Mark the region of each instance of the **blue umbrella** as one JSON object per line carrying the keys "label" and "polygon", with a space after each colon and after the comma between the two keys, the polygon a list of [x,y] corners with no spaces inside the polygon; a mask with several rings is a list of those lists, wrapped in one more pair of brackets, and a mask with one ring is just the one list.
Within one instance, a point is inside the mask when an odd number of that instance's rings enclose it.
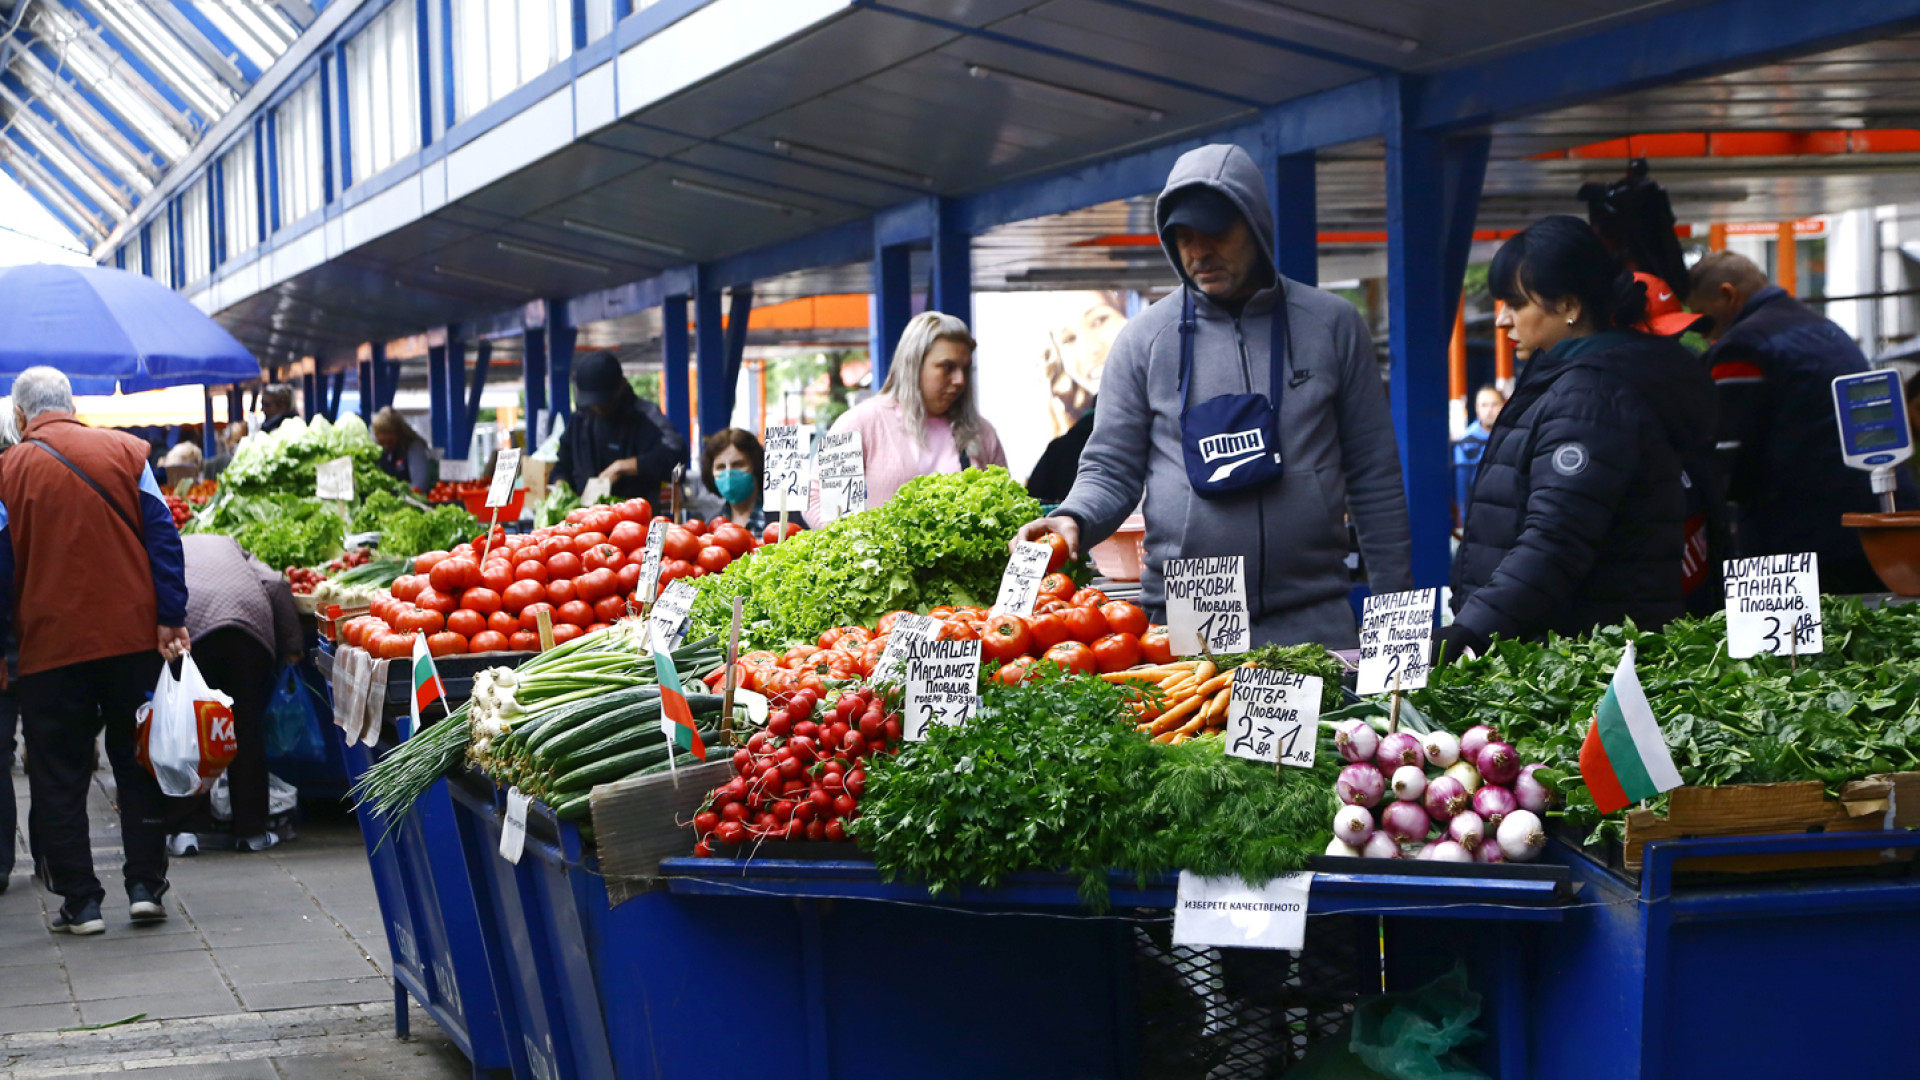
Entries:
{"label": "blue umbrella", "polygon": [[13,378],[30,366],[47,365],[63,371],[79,394],[130,393],[177,385],[238,382],[258,379],[261,370],[255,358],[223,328],[177,293],[146,276],[108,267],[35,264],[0,268],[0,392],[10,391]]}

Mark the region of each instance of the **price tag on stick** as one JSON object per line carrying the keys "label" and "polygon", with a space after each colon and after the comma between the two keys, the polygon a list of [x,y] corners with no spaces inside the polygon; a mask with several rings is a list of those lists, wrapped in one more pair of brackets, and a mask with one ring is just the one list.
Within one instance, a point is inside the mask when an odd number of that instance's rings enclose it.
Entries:
{"label": "price tag on stick", "polygon": [[322,500],[354,502],[354,486],[353,463],[351,457],[341,457],[320,464],[315,468],[316,486],[316,497]]}
{"label": "price tag on stick", "polygon": [[973,715],[979,703],[978,680],[982,643],[976,639],[964,641],[922,641],[911,646],[906,662],[903,737],[908,741],[923,741],[931,723],[959,725]]}
{"label": "price tag on stick", "polygon": [[499,854],[509,862],[517,865],[523,853],[531,796],[522,793],[515,787],[510,787],[507,796],[506,814],[501,836]]}
{"label": "price tag on stick", "polygon": [[1031,616],[1052,554],[1052,549],[1046,544],[1024,541],[1019,541],[1015,545],[1003,574],[997,597],[992,609],[993,614],[1012,614],[1023,618]]}
{"label": "price tag on stick", "polygon": [[514,485],[520,470],[521,451],[512,447],[499,450],[485,506],[496,509],[508,505]]}
{"label": "price tag on stick", "polygon": [[1234,670],[1225,731],[1225,747],[1228,754],[1262,762],[1310,768],[1314,765],[1323,681],[1320,677],[1282,671],[1242,666]]}
{"label": "price tag on stick", "polygon": [[1217,654],[1251,650],[1251,629],[1246,594],[1244,557],[1238,555],[1165,560],[1163,570],[1170,645],[1177,655],[1193,655],[1208,651]]}
{"label": "price tag on stick", "polygon": [[641,575],[635,591],[635,601],[644,607],[655,600],[661,569],[661,562],[665,537],[672,524],[665,518],[655,518],[650,521],[643,553]]}
{"label": "price tag on stick", "polygon": [[932,640],[937,634],[942,624],[941,620],[917,614],[905,614],[897,617],[888,635],[886,647],[875,666],[871,681],[876,682],[898,681],[902,677],[907,656],[915,644]]}
{"label": "price tag on stick", "polygon": [[764,456],[765,466],[762,506],[779,506],[784,498],[796,507],[804,504],[809,490],[809,457],[813,428],[799,425],[772,425],[765,429]]}
{"label": "price tag on stick", "polygon": [[866,509],[866,481],[861,435],[855,431],[826,435],[822,441],[817,463],[817,469],[821,490],[822,512],[825,524]]}
{"label": "price tag on stick", "polygon": [[586,506],[596,505],[601,499],[611,496],[611,482],[603,477],[596,476],[586,481],[580,497],[581,505]]}
{"label": "price tag on stick", "polygon": [[1238,877],[1204,877],[1183,870],[1179,876],[1172,939],[1173,944],[1200,947],[1302,949],[1313,871],[1282,874],[1258,889]]}
{"label": "price tag on stick", "polygon": [[1437,590],[1424,589],[1370,596],[1365,599],[1360,634],[1360,655],[1356,694],[1364,696],[1423,688],[1427,685]]}
{"label": "price tag on stick", "polygon": [[1795,656],[1823,652],[1823,642],[1817,554],[1799,553],[1730,560],[1724,564],[1728,655],[1737,660],[1764,653],[1781,656]]}
{"label": "price tag on stick", "polygon": [[670,651],[679,646],[683,637],[689,613],[698,594],[698,587],[689,579],[679,579],[670,583],[654,604],[649,614],[649,632],[652,640]]}

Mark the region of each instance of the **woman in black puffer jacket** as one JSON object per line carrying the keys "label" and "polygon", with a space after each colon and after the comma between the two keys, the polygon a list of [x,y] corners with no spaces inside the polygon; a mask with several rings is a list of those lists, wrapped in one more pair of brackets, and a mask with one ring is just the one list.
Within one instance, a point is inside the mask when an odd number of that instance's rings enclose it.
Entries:
{"label": "woman in black puffer jacket", "polygon": [[1538,222],[1504,244],[1489,269],[1490,290],[1507,305],[1497,324],[1531,357],[1491,432],[1477,472],[1463,536],[1452,568],[1453,625],[1435,633],[1441,663],[1469,648],[1484,652],[1489,637],[1540,638],[1550,631],[1573,635],[1627,619],[1653,630],[1683,612],[1682,563],[1692,480],[1682,461],[1704,461],[1710,452],[1715,418],[1714,386],[1705,365],[1674,341],[1631,329],[1645,318],[1645,287],[1618,266],[1587,222],[1558,215]]}

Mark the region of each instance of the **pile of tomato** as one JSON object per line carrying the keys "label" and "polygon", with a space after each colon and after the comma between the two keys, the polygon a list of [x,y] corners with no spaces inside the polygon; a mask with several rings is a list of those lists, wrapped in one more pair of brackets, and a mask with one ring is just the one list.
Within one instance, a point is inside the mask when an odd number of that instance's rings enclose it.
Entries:
{"label": "pile of tomato", "polygon": [[283,571],[292,591],[295,595],[310,595],[326,578],[325,574],[312,569],[294,566],[289,566]]}
{"label": "pile of tomato", "polygon": [[858,804],[867,780],[862,762],[874,753],[897,753],[902,734],[902,716],[873,689],[843,690],[831,712],[814,713],[823,699],[810,690],[796,691],[784,707],[773,712],[765,729],[754,734],[732,757],[736,776],[711,792],[692,822],[697,836],[696,856],[713,856],[716,844],[731,847],[766,840],[846,841],[845,822],[858,816]]}
{"label": "pile of tomato", "polygon": [[[631,599],[639,583],[652,507],[644,498],[623,503],[575,509],[563,524],[509,536],[500,529],[446,552],[428,552],[415,558],[413,574],[396,578],[387,596],[375,599],[369,615],[350,620],[344,628],[345,641],[384,658],[411,656],[415,634],[425,634],[433,655],[539,650],[538,616],[547,613],[556,645],[601,628],[629,613]],[[776,526],[759,538],[722,517],[711,524],[695,521],[669,528],[664,541],[660,588],[678,577],[711,574],[775,539]],[[695,558],[691,564],[677,556],[690,550]]]}
{"label": "pile of tomato", "polygon": [[429,502],[459,502],[465,494],[487,493],[491,486],[490,480],[475,480],[452,482],[443,480],[435,484],[427,495]]}
{"label": "pile of tomato", "polygon": [[191,518],[193,512],[188,500],[177,495],[166,495],[165,500],[174,523],[177,527],[184,526]]}

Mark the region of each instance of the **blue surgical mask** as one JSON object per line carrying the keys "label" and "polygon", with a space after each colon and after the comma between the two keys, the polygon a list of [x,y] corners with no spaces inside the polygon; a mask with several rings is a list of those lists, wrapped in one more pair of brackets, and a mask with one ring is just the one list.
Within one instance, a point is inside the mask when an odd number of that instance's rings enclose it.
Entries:
{"label": "blue surgical mask", "polygon": [[735,468],[715,469],[714,476],[715,486],[720,496],[729,504],[739,504],[745,502],[753,492],[754,483],[752,475],[748,470]]}

